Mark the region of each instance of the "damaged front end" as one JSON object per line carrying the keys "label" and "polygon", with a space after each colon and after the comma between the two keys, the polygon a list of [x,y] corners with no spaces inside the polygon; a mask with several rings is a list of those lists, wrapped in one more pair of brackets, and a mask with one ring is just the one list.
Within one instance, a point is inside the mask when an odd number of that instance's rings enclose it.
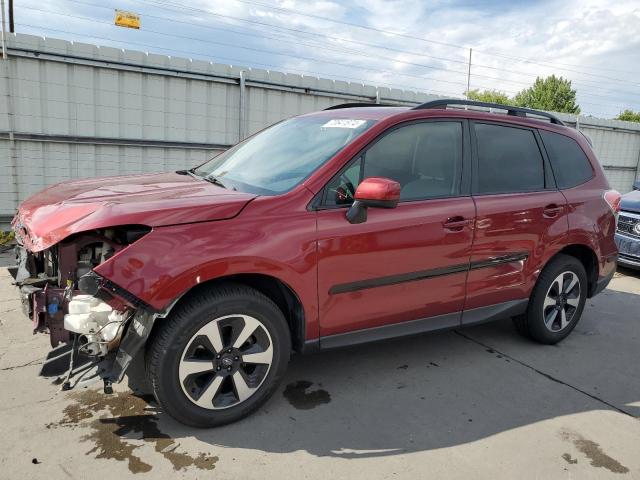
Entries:
{"label": "damaged front end", "polygon": [[63,376],[62,388],[66,390],[81,385],[86,385],[100,379],[104,380],[105,392],[110,392],[112,383],[121,381],[132,359],[145,343],[157,314],[153,309],[106,279],[99,276],[93,269],[151,231],[148,226],[132,225],[101,229],[74,234],[45,249],[35,248],[27,228],[20,223],[17,216],[13,223],[17,244],[16,249],[17,267],[14,281],[19,287],[24,311],[32,323],[34,332],[48,332],[53,349],[49,354],[41,371],[42,376]]}

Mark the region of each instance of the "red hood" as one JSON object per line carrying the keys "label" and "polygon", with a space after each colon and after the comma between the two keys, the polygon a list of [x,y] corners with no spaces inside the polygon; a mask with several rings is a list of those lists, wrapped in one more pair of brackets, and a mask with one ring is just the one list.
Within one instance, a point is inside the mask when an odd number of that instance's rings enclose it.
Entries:
{"label": "red hood", "polygon": [[131,224],[145,225],[153,227],[167,225],[228,219],[238,214],[246,204],[257,196],[222,188],[205,181],[174,173],[151,174],[97,178],[59,183],[49,187],[21,203],[13,223],[17,234],[22,237],[26,247],[33,251],[39,251],[48,248],[74,233],[100,228]]}

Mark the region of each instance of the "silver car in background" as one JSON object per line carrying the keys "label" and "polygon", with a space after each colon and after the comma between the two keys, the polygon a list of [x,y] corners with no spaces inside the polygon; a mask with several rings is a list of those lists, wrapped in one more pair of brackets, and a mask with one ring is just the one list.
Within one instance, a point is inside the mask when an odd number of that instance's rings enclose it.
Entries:
{"label": "silver car in background", "polygon": [[615,238],[619,251],[618,262],[621,266],[640,269],[640,180],[633,185],[635,190],[623,196],[621,202],[621,210],[619,214],[616,234]]}

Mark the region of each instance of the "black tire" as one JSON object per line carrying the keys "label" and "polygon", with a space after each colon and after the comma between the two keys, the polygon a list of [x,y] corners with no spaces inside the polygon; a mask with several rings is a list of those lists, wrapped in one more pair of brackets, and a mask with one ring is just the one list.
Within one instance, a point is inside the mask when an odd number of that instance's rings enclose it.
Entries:
{"label": "black tire", "polygon": [[[146,359],[146,371],[154,396],[164,411],[181,423],[195,427],[215,427],[236,421],[248,415],[257,409],[274,393],[286,370],[291,350],[290,332],[282,312],[274,302],[256,290],[243,285],[229,283],[220,285],[193,294],[175,308],[168,318],[157,320],[161,323],[147,348]],[[247,315],[257,319],[268,333],[273,351],[273,358],[268,371],[253,394],[236,405],[213,410],[196,405],[185,393],[179,377],[180,364],[186,348],[200,329],[214,320],[225,316],[238,314]]]}
{"label": "black tire", "polygon": [[[587,297],[588,287],[587,275],[583,264],[575,257],[563,254],[559,254],[546,265],[540,275],[532,292],[526,313],[513,319],[517,331],[527,337],[544,344],[555,344],[564,339],[575,327],[581,317]],[[545,322],[545,311],[549,311],[555,307],[544,307],[545,300],[552,285],[561,274],[566,273],[570,278],[569,271],[577,277],[579,284],[579,296],[575,309],[565,327],[554,330],[549,328]]]}

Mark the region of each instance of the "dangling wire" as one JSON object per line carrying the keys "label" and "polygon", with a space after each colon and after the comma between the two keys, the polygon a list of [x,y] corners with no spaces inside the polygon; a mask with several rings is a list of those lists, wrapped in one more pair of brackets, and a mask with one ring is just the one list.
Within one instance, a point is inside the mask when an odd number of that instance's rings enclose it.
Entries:
{"label": "dangling wire", "polygon": [[72,375],[73,368],[74,362],[74,356],[76,353],[76,348],[78,337],[79,336],[75,334],[72,346],[69,367],[66,377],[62,384],[61,390],[65,391],[71,389],[70,379]]}

